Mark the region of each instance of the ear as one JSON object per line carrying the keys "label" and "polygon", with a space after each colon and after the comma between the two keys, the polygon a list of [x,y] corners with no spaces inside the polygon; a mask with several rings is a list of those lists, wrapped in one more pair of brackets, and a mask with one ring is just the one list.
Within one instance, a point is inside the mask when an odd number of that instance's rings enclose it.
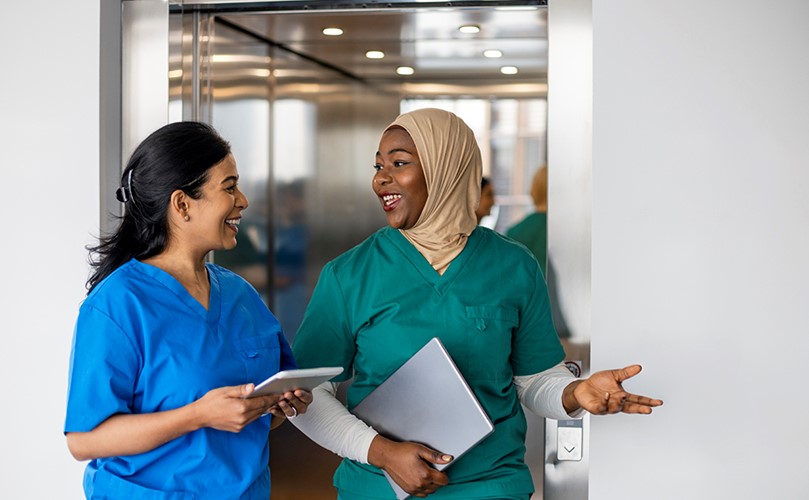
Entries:
{"label": "ear", "polygon": [[178,220],[187,220],[188,214],[188,196],[183,190],[176,190],[171,194],[169,210],[170,214],[175,215]]}

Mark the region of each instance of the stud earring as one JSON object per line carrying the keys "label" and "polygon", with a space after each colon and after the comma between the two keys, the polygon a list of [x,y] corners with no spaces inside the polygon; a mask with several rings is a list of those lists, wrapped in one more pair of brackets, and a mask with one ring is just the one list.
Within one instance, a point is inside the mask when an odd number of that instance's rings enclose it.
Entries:
{"label": "stud earring", "polygon": [[184,219],[187,223],[190,219],[189,214],[188,216],[187,213],[184,217]]}

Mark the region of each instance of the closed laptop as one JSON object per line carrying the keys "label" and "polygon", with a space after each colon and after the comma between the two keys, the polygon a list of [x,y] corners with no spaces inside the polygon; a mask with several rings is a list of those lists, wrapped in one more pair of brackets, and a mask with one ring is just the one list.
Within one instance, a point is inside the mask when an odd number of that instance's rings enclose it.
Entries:
{"label": "closed laptop", "polygon": [[[355,407],[352,412],[384,436],[397,441],[410,441],[420,443],[438,451],[453,456],[454,460],[448,464],[435,465],[436,469],[443,470],[491,433],[494,427],[439,338],[433,338]],[[410,496],[385,473],[399,500]]]}

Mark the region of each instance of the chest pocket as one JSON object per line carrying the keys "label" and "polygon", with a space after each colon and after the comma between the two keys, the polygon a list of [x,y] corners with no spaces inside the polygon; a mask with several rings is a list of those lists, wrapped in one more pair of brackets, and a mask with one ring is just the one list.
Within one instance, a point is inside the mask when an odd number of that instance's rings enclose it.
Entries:
{"label": "chest pocket", "polygon": [[512,370],[509,365],[512,341],[512,333],[519,323],[519,315],[516,309],[500,306],[466,306],[466,329],[469,348],[469,376],[481,379],[498,380],[511,377]]}
{"label": "chest pocket", "polygon": [[271,375],[279,371],[280,365],[280,345],[277,332],[273,334],[239,339],[234,339],[234,347],[240,359],[245,366],[246,376],[246,382],[259,383]]}

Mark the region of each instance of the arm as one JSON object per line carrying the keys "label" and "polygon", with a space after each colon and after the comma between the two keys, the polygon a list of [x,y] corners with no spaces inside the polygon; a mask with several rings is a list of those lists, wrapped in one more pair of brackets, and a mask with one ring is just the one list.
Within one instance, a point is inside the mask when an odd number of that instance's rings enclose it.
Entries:
{"label": "arm", "polygon": [[212,390],[195,402],[173,410],[143,414],[129,414],[119,413],[109,417],[89,432],[66,432],[68,448],[77,461],[114,456],[130,455],[148,452],[176,438],[204,427],[237,433],[266,412],[271,411],[276,419],[285,413],[282,409],[270,409],[284,397],[292,397],[292,393],[245,399],[241,397],[253,391],[253,384],[225,387]]}
{"label": "arm", "polygon": [[632,365],[620,370],[609,370],[597,372],[586,379],[575,379],[562,363],[550,369],[531,376],[515,376],[514,380],[520,400],[527,408],[543,417],[557,419],[579,418],[585,410],[593,414],[632,413],[648,414],[652,412],[652,408],[664,404],[659,400],[628,393],[623,388],[621,382],[639,373],[642,368],[638,365]]}
{"label": "arm", "polygon": [[563,402],[565,390],[576,382],[575,378],[562,362],[552,368],[533,375],[523,376],[517,376],[513,378],[520,401],[531,411],[543,417],[560,420],[580,417],[584,411],[574,405],[568,406]]}
{"label": "arm", "polygon": [[291,422],[319,445],[341,456],[364,463],[368,464],[368,452],[372,442],[377,435],[376,431],[348,411],[344,405],[336,398],[337,383],[326,382],[312,390],[313,401],[309,406],[305,415],[300,415]]}
{"label": "arm", "polygon": [[364,463],[369,463],[389,473],[393,479],[409,493],[421,497],[433,492],[439,487],[448,483],[446,475],[430,467],[427,463],[442,464],[451,461],[452,457],[441,454],[422,445],[409,442],[399,443],[383,437],[357,417],[350,413],[336,397],[337,383],[326,382],[313,390],[314,400],[306,414],[295,418],[292,423],[319,445],[341,456]]}

